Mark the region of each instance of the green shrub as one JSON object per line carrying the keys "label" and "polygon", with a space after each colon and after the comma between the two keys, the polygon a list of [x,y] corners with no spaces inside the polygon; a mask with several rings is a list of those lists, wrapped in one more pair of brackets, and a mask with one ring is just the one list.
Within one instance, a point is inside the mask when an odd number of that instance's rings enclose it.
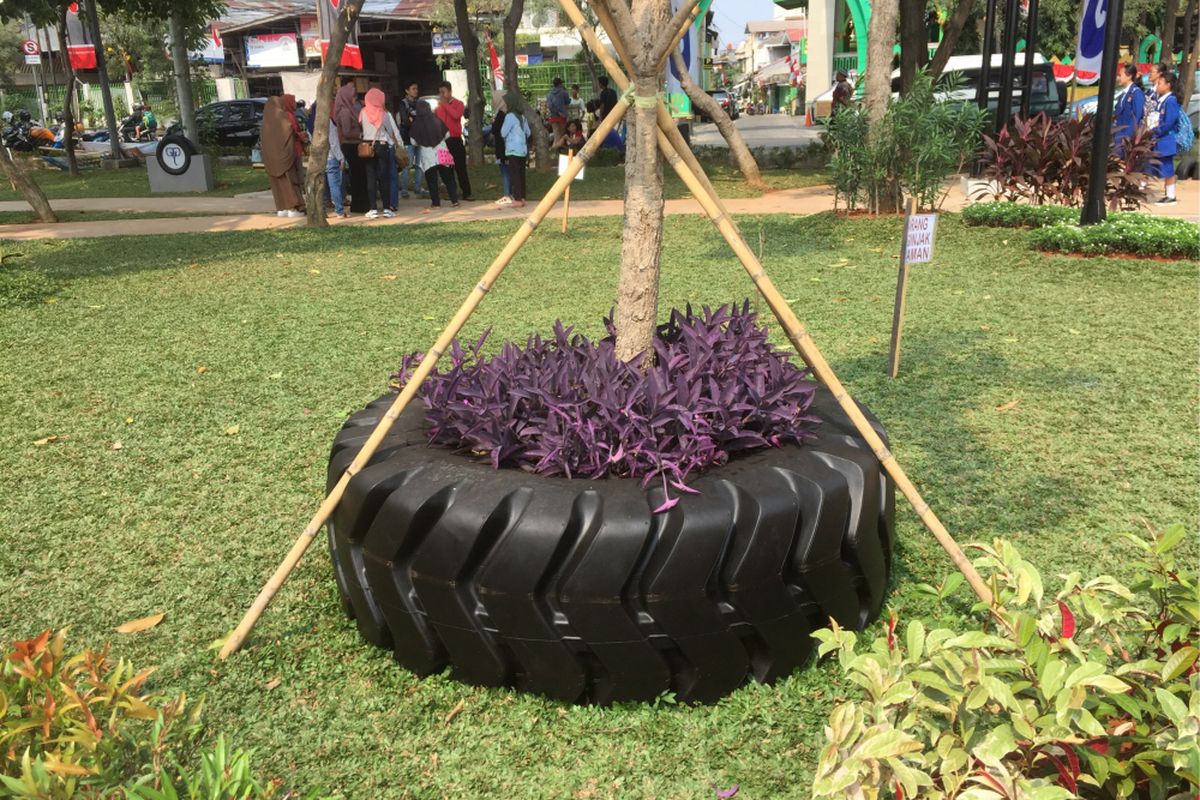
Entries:
{"label": "green shrub", "polygon": [[1032,231],[1031,242],[1036,249],[1090,255],[1124,254],[1140,256],[1200,259],[1200,226],[1187,220],[1136,213],[1110,214],[1106,221],[1084,227],[1068,222],[1060,222]]}
{"label": "green shrub", "polygon": [[839,110],[828,123],[827,136],[834,176],[835,202],[842,199],[850,211],[862,206],[875,213],[890,206],[899,207],[903,196],[913,197],[920,209],[938,209],[946,196],[946,179],[960,171],[977,148],[985,116],[976,105],[945,100],[944,92],[954,88],[950,76],[937,84],[923,71],[904,95],[891,102],[875,136],[871,138],[865,106]]}
{"label": "green shrub", "polygon": [[1085,581],[1078,573],[1064,576],[1058,593],[1046,595],[1040,573],[1010,544],[998,539],[991,547],[975,546],[982,556],[976,561],[997,598],[994,610],[976,605],[979,627],[963,632],[941,628],[929,631],[916,619],[900,632],[894,614],[868,652],[855,652],[855,634],[836,627],[816,633],[821,656],[834,652],[851,682],[865,691],[866,699],[839,703],[830,717],[813,787],[813,798],[960,798],[974,800],[1056,800],[1060,798],[1192,798],[1200,787],[1200,655],[1200,610],[1193,564],[1176,564],[1174,554],[1185,537],[1184,527],[1175,526],[1148,538],[1125,535],[1140,551],[1136,580],[1130,588],[1107,576]]}
{"label": "green shrub", "polygon": [[30,305],[43,301],[57,291],[58,285],[42,273],[35,270],[0,266],[0,308]]}
{"label": "green shrub", "polygon": [[1060,222],[1077,222],[1080,217],[1080,210],[1054,205],[1038,205],[1001,201],[972,203],[962,210],[962,219],[965,224],[972,226],[1001,227],[1017,227],[1038,228]]}
{"label": "green shrub", "polygon": [[[281,793],[275,781],[263,786],[252,778],[247,752],[230,750],[223,738],[206,751],[200,751],[200,704],[190,704],[184,693],[170,699],[144,691],[153,669],[135,671],[126,661],[110,659],[108,648],[68,656],[65,651],[66,631],[53,635],[48,630],[30,640],[16,642],[0,663],[0,796],[54,800],[78,797],[123,797],[162,800],[177,798],[275,798]],[[198,769],[185,766],[199,761]]]}

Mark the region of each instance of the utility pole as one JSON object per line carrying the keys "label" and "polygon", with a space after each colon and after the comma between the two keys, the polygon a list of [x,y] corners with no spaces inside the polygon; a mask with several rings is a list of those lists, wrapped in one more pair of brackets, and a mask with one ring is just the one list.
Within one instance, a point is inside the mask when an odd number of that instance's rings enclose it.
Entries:
{"label": "utility pole", "polygon": [[1030,111],[1034,65],[1034,57],[1037,50],[1038,24],[1038,0],[1029,0],[1029,4],[1026,37],[1025,59],[1024,63],[1021,104],[1021,113],[1023,117],[1029,117]]}
{"label": "utility pole", "polygon": [[1106,219],[1105,190],[1115,91],[1115,77],[1118,64],[1124,0],[1102,0],[1107,6],[1103,55],[1101,67],[1088,190],[1081,216],[1081,225],[1095,224]]}
{"label": "utility pole", "polygon": [[123,156],[120,145],[120,133],[118,127],[108,79],[105,54],[101,38],[99,23],[98,0],[86,0],[85,7],[87,14],[87,19],[96,56],[98,78],[100,83],[107,127],[110,139],[111,157],[116,160],[120,160]]}

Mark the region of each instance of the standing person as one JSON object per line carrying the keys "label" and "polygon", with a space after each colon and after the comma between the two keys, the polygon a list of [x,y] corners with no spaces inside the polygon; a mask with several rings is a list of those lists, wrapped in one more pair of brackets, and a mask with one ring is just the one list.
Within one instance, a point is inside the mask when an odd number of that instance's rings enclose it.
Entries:
{"label": "standing person", "polygon": [[580,86],[577,84],[572,84],[570,88],[570,96],[568,110],[568,122],[574,121],[580,123],[581,129],[583,123],[586,111],[586,104],[580,93]]}
{"label": "standing person", "polygon": [[552,88],[546,97],[547,116],[552,132],[552,141],[551,148],[556,150],[560,148],[563,144],[570,102],[570,98],[565,88],[561,77],[554,77]]}
{"label": "standing person", "polygon": [[1134,136],[1137,129],[1142,122],[1144,114],[1145,96],[1140,85],[1140,79],[1136,66],[1132,63],[1126,63],[1118,69],[1117,80],[1122,92],[1117,101],[1114,116],[1112,132],[1114,150],[1119,157],[1123,157],[1126,140]]}
{"label": "standing person", "polygon": [[1151,64],[1144,90],[1145,95],[1144,110],[1144,118],[1149,128],[1150,115],[1156,111],[1158,103],[1157,84],[1159,76],[1165,72],[1169,72],[1169,67],[1163,62]]}
{"label": "standing person", "polygon": [[523,208],[526,204],[525,180],[528,155],[528,140],[531,133],[528,122],[525,117],[523,99],[518,91],[510,90],[504,97],[507,113],[501,131],[504,142],[505,152],[511,184],[512,207]]}
{"label": "standing person", "polygon": [[499,167],[502,180],[502,196],[496,200],[496,205],[502,206],[511,205],[513,201],[510,175],[506,159],[504,139],[502,133],[504,122],[507,117],[507,109],[503,93],[497,89],[493,94],[493,107],[496,113],[492,122],[492,134],[495,145],[496,160]]}
{"label": "standing person", "polygon": [[295,117],[295,96],[286,94],[270,98],[265,106],[260,138],[260,147],[278,216],[293,217],[304,216],[304,202],[301,169],[304,149],[304,135]]}
{"label": "standing person", "polygon": [[831,116],[842,108],[850,108],[853,95],[853,86],[849,83],[847,73],[840,69],[836,74],[836,81],[833,92],[831,110]]}
{"label": "standing person", "polygon": [[1159,205],[1172,205],[1176,203],[1176,179],[1174,167],[1174,158],[1177,151],[1175,131],[1180,119],[1180,105],[1175,95],[1177,79],[1175,75],[1167,70],[1160,68],[1156,85],[1157,108],[1150,116],[1148,125],[1154,138],[1155,154],[1158,160],[1156,175],[1163,180],[1164,195],[1155,203]]}
{"label": "standing person", "polygon": [[152,140],[157,138],[158,121],[149,104],[145,104],[143,108],[142,127],[142,131],[148,134]]}
{"label": "standing person", "polygon": [[609,87],[609,80],[607,76],[602,75],[598,77],[598,82],[601,88],[598,99],[598,104],[596,110],[596,119],[598,123],[604,119],[616,106],[618,99],[616,91]]}
{"label": "standing person", "polygon": [[465,103],[453,97],[452,87],[449,81],[442,81],[438,87],[438,105],[435,113],[448,130],[447,146],[453,158],[455,171],[462,190],[462,200],[473,201],[467,165],[467,158],[463,136],[463,119],[467,117]]}
{"label": "standing person", "polygon": [[366,215],[368,219],[376,219],[381,213],[385,218],[395,217],[395,209],[391,204],[391,176],[395,171],[395,163],[391,148],[401,145],[400,135],[393,119],[385,108],[383,91],[373,87],[366,94],[363,109],[359,118],[362,129],[362,140],[373,144],[374,156],[367,159],[366,168],[367,195],[369,210]]}
{"label": "standing person", "polygon": [[326,178],[326,193],[333,205],[336,216],[340,218],[346,218],[347,214],[344,208],[344,194],[342,182],[342,174],[347,165],[347,160],[340,145],[337,127],[331,118],[329,125],[329,146],[325,172]]}
{"label": "standing person", "polygon": [[424,173],[426,184],[431,200],[431,206],[422,213],[428,213],[433,209],[441,206],[438,188],[438,177],[445,183],[452,207],[460,206],[455,179],[454,169],[449,165],[450,153],[448,146],[449,131],[443,121],[433,112],[427,101],[419,100],[416,105],[416,110],[411,129],[411,139],[417,147],[416,162]]}
{"label": "standing person", "polygon": [[357,156],[357,145],[362,139],[362,129],[355,106],[356,102],[356,91],[353,79],[348,79],[335,96],[333,112],[333,119],[339,130],[339,140],[349,167],[351,207],[353,213],[365,214],[370,208],[367,193],[365,161]]}
{"label": "standing person", "polygon": [[409,81],[406,85],[396,113],[396,119],[408,156],[408,165],[400,172],[400,189],[402,198],[408,198],[410,194],[410,175],[411,177],[411,192],[425,197],[426,193],[422,187],[422,172],[416,165],[417,147],[411,141],[411,127],[415,114],[419,93],[419,84],[415,81]]}

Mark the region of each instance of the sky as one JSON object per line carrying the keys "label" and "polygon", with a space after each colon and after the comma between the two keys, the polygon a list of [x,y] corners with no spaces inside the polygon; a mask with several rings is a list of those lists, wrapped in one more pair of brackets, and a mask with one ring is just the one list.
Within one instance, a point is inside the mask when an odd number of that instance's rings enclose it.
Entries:
{"label": "sky", "polygon": [[772,19],[775,6],[772,0],[713,0],[712,8],[716,27],[720,30],[722,47],[726,42],[736,44],[744,38],[744,27],[748,20]]}

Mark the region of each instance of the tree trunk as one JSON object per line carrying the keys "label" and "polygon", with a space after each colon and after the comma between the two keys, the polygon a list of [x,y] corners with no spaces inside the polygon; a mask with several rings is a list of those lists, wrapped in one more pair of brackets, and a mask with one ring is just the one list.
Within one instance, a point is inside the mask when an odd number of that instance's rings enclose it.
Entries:
{"label": "tree trunk", "polygon": [[[1160,61],[1164,61],[1170,64],[1174,62],[1175,51],[1173,46],[1179,6],[1178,0],[1166,0],[1166,4],[1163,27],[1162,46]],[[1185,28],[1185,38],[1190,30],[1190,28]],[[1186,55],[1186,46],[1183,53]]]}
{"label": "tree trunk", "polygon": [[[647,367],[653,362],[651,346],[657,322],[659,279],[663,230],[663,179],[657,143],[657,106],[647,103],[634,106],[627,115],[628,125],[625,176],[626,193],[617,307],[616,355],[627,362],[645,352]],[[636,95],[645,98],[655,98],[662,87],[664,78],[659,66],[659,54],[655,52],[655,41],[670,17],[668,0],[633,0],[631,10],[614,6],[624,0],[609,0],[609,12],[617,21],[617,34],[623,38],[632,56]]]}
{"label": "tree trunk", "polygon": [[88,0],[85,4],[88,24],[91,32],[96,56],[98,79],[100,85],[105,115],[106,126],[110,137],[110,149],[112,158],[120,160],[123,156],[120,138],[107,71],[106,61],[99,24],[98,0]]}
{"label": "tree trunk", "polygon": [[363,6],[364,0],[349,0],[337,17],[336,23],[330,34],[329,43],[319,80],[315,105],[315,117],[305,180],[305,199],[308,226],[322,227],[327,225],[324,200],[325,170],[329,152],[329,124],[336,87],[336,79],[346,42]]}
{"label": "tree trunk", "polygon": [[901,79],[900,92],[905,94],[911,86],[918,72],[928,62],[928,37],[925,25],[927,13],[925,0],[900,0],[901,48]]}
{"label": "tree trunk", "polygon": [[[865,100],[868,116],[870,142],[873,148],[880,134],[880,129],[891,99],[891,64],[895,38],[898,9],[898,0],[876,0],[872,8],[868,37],[868,61],[866,75]],[[871,198],[871,212],[876,213],[893,213],[897,207],[894,191],[889,183],[885,183],[879,196]]]}
{"label": "tree trunk", "polygon": [[748,185],[759,191],[765,191],[769,188],[763,180],[758,166],[743,137],[731,118],[714,98],[696,85],[685,65],[679,52],[675,51],[672,55],[675,71],[679,74],[681,86],[696,107],[713,121],[730,148],[730,153]]}
{"label": "tree trunk", "polygon": [[36,213],[41,221],[47,223],[55,223],[59,221],[44,193],[37,184],[18,163],[11,159],[7,148],[0,146],[0,168],[8,180],[22,195]]}
{"label": "tree trunk", "polygon": [[518,27],[523,13],[524,0],[513,0],[508,12],[502,22],[505,83],[507,89],[519,92],[518,69],[516,58],[517,44],[516,40]]}
{"label": "tree trunk", "polygon": [[1183,55],[1181,81],[1182,95],[1184,99],[1182,112],[1186,114],[1188,101],[1195,90],[1195,68],[1197,43],[1192,34],[1194,20],[1197,12],[1198,0],[1191,0],[1186,7],[1184,18],[1184,30]]}
{"label": "tree trunk", "polygon": [[199,132],[196,125],[192,92],[190,69],[185,32],[182,18],[178,10],[173,10],[169,18],[172,57],[180,119],[186,137],[195,142],[199,142]]}
{"label": "tree trunk", "polygon": [[974,0],[958,0],[953,12],[942,28],[942,40],[935,52],[929,67],[930,76],[936,81],[944,69],[954,51],[974,7]]}
{"label": "tree trunk", "polygon": [[467,75],[468,95],[468,163],[478,166],[484,164],[483,121],[485,102],[482,80],[479,69],[479,40],[470,19],[466,0],[454,0],[457,30],[463,47],[463,60]]}
{"label": "tree trunk", "polygon": [[59,16],[57,28],[57,36],[66,74],[66,90],[64,98],[63,120],[64,128],[64,148],[67,158],[69,174],[74,177],[80,177],[80,172],[75,150],[75,126],[74,103],[75,92],[74,88],[75,76],[74,70],[70,63],[69,52],[66,41],[66,20],[69,4],[63,3],[59,9]]}

